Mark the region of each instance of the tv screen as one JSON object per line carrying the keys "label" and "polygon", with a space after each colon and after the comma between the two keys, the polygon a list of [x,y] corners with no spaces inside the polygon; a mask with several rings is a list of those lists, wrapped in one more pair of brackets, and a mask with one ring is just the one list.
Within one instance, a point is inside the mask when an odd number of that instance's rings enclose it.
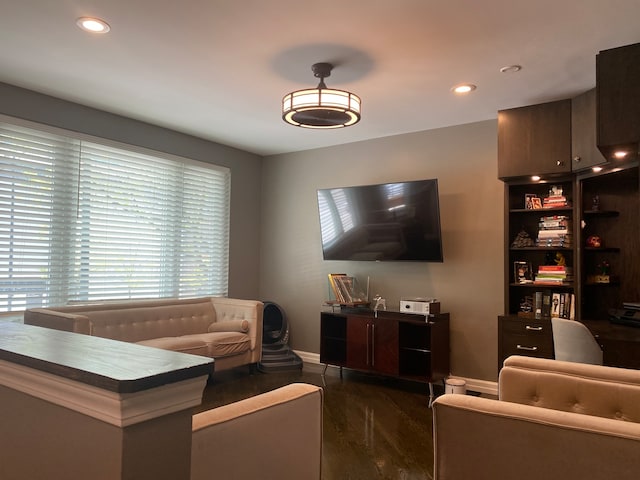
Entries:
{"label": "tv screen", "polygon": [[328,260],[443,262],[439,207],[438,184],[436,179],[428,179],[405,182],[323,189],[317,191],[323,258]]}

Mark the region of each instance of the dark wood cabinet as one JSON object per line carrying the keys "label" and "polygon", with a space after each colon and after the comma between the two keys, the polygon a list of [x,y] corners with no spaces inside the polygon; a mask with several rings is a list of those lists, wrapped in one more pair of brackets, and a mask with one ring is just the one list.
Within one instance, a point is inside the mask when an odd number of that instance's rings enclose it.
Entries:
{"label": "dark wood cabinet", "polygon": [[596,135],[596,91],[595,88],[571,99],[572,106],[571,111],[571,131],[572,153],[572,170],[576,172],[607,163],[607,159],[602,154],[597,146]]}
{"label": "dark wood cabinet", "polygon": [[[513,354],[553,358],[553,349],[550,317],[537,319],[529,314],[520,312],[522,305],[538,291],[573,295],[575,319],[588,325],[602,346],[606,365],[636,368],[640,359],[640,328],[628,327],[612,327],[609,320],[609,310],[622,308],[623,302],[636,302],[640,300],[640,251],[637,246],[640,236],[640,170],[637,164],[627,164],[624,168],[611,166],[598,173],[587,171],[561,178],[544,179],[539,183],[510,180],[505,183],[505,314],[498,319],[498,369],[506,357]],[[562,215],[568,217],[573,233],[573,242],[565,247],[519,246],[512,244],[520,231],[525,231],[535,242],[541,216]],[[540,264],[549,263],[549,255],[563,254],[567,266],[573,267],[573,277],[562,284],[547,285],[517,282],[514,262],[529,262],[534,277]],[[525,194],[543,196],[554,186],[561,188],[569,205],[560,209],[525,209]]]}
{"label": "dark wood cabinet", "polygon": [[[604,156],[612,162],[622,163],[637,160],[640,140],[640,43],[601,51],[596,57],[597,113],[597,143]],[[616,159],[614,154],[618,151],[627,151],[627,155],[621,159]]]}
{"label": "dark wood cabinet", "polygon": [[505,359],[512,355],[522,355],[543,358],[554,358],[552,330],[550,319],[529,319],[520,317],[513,315],[498,316],[498,371],[502,368],[503,363]]}
{"label": "dark wood cabinet", "polygon": [[372,373],[423,382],[431,384],[445,379],[449,374],[449,314],[425,315],[412,314],[390,311],[380,311],[376,314],[368,309],[321,313],[321,335],[320,358],[321,363]]}
{"label": "dark wood cabinet", "polygon": [[498,177],[502,179],[539,175],[570,173],[572,169],[571,154],[571,99],[498,111]]}

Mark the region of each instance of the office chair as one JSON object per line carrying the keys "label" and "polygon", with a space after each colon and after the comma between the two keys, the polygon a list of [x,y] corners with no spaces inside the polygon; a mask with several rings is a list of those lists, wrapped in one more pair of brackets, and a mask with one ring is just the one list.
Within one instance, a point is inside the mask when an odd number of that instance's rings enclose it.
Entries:
{"label": "office chair", "polygon": [[601,348],[589,330],[585,325],[578,321],[556,318],[552,318],[552,329],[555,355],[555,359],[565,361],[601,365],[603,364],[603,353]]}

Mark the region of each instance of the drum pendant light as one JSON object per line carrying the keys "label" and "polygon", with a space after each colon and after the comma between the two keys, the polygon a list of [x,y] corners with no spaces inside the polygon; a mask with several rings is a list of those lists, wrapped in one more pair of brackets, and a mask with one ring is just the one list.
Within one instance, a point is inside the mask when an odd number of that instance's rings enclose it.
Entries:
{"label": "drum pendant light", "polygon": [[327,88],[324,82],[325,78],[330,76],[333,65],[329,63],[316,63],[311,67],[315,77],[321,78],[317,88],[294,91],[284,96],[282,103],[282,117],[284,121],[292,125],[306,128],[325,129],[339,128],[352,125],[358,122],[361,117],[361,99],[356,95],[346,91]]}

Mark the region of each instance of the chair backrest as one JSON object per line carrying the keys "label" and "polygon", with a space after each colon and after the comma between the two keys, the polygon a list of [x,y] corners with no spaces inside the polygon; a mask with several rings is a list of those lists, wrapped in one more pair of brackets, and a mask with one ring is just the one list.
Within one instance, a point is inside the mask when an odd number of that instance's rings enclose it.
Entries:
{"label": "chair backrest", "polygon": [[555,359],[565,361],[591,364],[602,365],[603,361],[603,352],[599,345],[587,327],[580,322],[573,320],[569,320],[557,318],[552,318],[552,329],[555,355]]}

